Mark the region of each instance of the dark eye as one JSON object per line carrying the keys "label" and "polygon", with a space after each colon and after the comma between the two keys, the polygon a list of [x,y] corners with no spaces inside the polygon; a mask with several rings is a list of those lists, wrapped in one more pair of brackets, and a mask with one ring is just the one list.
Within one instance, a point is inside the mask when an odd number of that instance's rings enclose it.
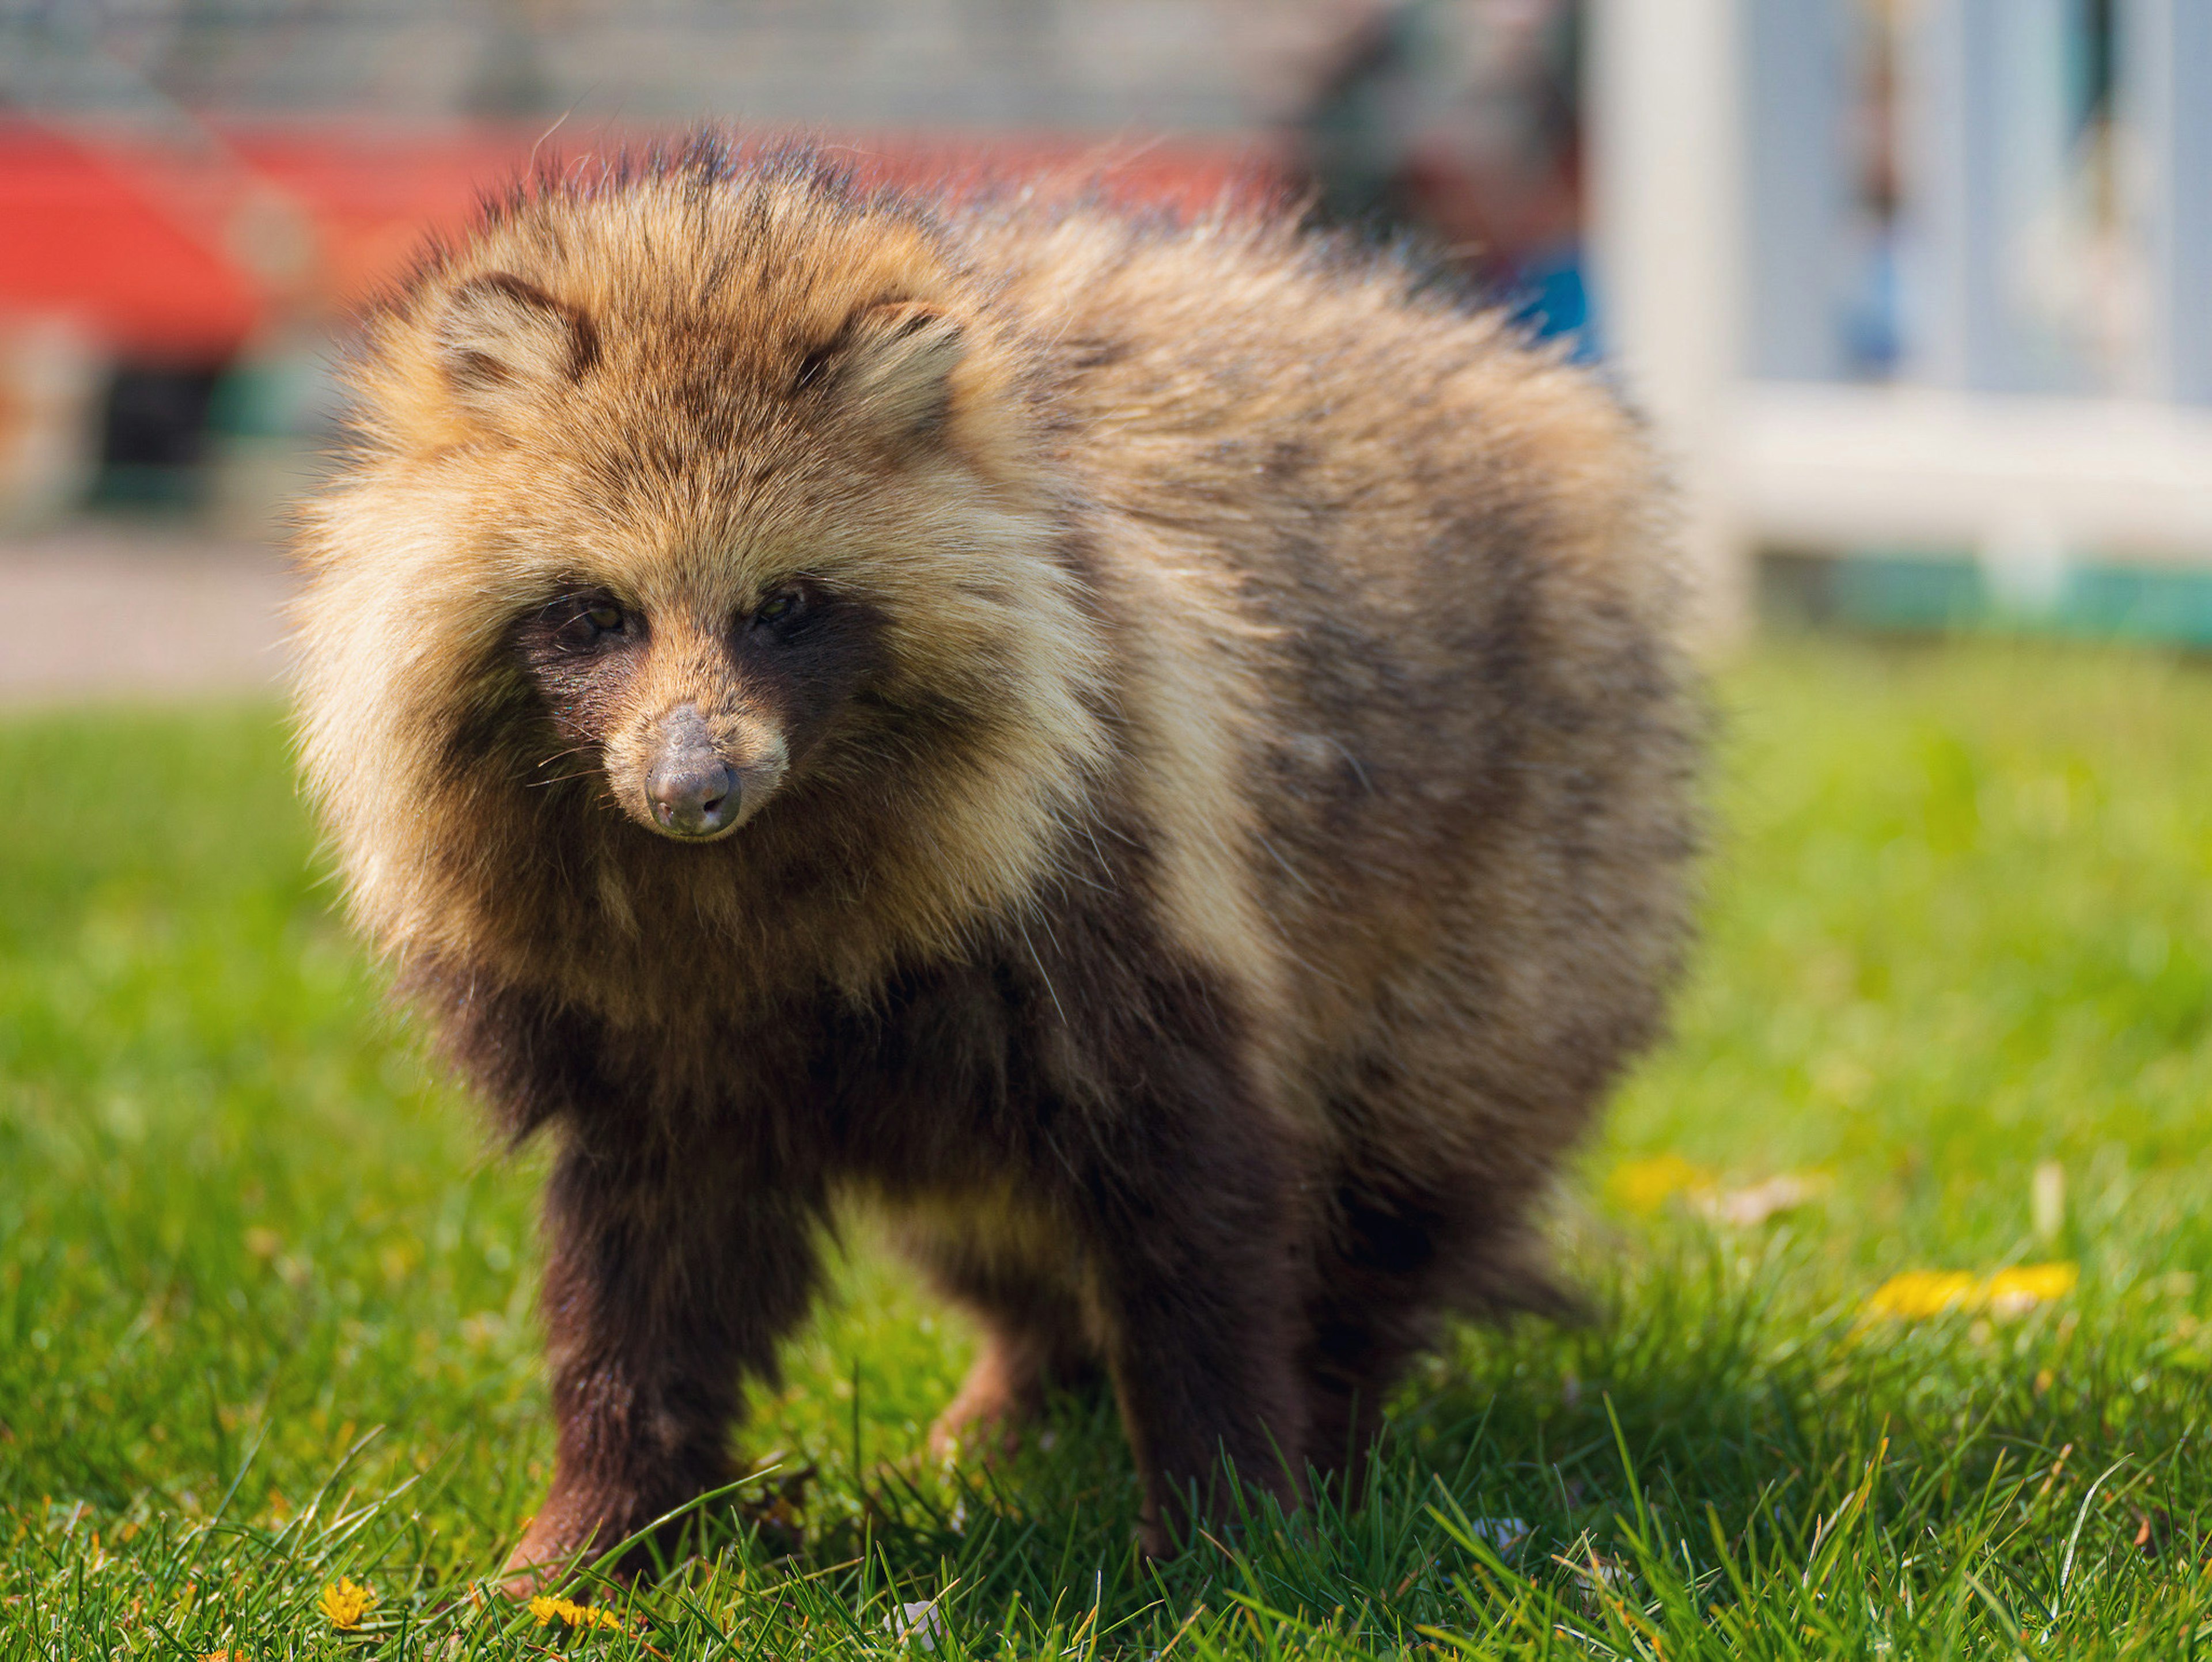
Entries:
{"label": "dark eye", "polygon": [[595,597],[579,604],[556,632],[556,639],[562,646],[570,649],[586,649],[601,642],[605,637],[623,632],[627,619],[622,608],[610,598]]}
{"label": "dark eye", "polygon": [[803,598],[797,590],[788,590],[772,596],[757,607],[751,622],[757,626],[771,626],[788,622],[799,611]]}

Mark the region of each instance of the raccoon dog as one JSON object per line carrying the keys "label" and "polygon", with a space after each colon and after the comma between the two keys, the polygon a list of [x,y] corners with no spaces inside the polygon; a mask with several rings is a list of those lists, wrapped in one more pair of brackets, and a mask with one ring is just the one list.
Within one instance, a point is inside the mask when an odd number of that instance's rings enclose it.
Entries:
{"label": "raccoon dog", "polygon": [[808,1312],[832,1204],[863,1200],[982,1332],[981,1360],[933,1435],[1005,1434],[1057,1385],[1103,1374],[1141,1476],[1145,1548],[1167,1553],[1237,1477],[1295,1504],[1319,1482],[1355,1491],[1382,1398],[1447,1314],[1551,1306],[1530,1224],[1551,1173],[1655,1022],[1683,939],[1695,714],[1675,648],[1677,575],[1638,427],[1593,380],[1371,256],[1227,215],[1186,227],[860,191],[805,152],[741,156],[705,140],[631,168],[522,188],[369,318],[357,449],[307,513],[300,696],[303,761],[363,930],[511,1135],[554,1134],[544,1296],[558,1458],[550,1494],[512,1560],[517,1577],[626,1536],[727,1477],[739,1396]]}

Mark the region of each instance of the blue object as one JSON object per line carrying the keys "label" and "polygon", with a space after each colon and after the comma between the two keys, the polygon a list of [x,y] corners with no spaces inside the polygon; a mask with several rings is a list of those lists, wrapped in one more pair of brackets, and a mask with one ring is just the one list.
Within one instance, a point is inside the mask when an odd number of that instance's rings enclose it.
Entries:
{"label": "blue object", "polygon": [[1523,264],[1512,284],[1512,319],[1540,340],[1573,337],[1570,357],[1575,362],[1590,362],[1601,356],[1589,292],[1585,283],[1580,247],[1571,246],[1557,251],[1554,258],[1535,259]]}

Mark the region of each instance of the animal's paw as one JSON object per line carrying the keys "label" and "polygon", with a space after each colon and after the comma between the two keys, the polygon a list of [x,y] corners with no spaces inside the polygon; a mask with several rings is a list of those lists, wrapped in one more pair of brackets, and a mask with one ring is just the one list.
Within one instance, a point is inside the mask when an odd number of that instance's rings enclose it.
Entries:
{"label": "animal's paw", "polygon": [[[592,1563],[601,1554],[623,1542],[632,1532],[629,1509],[610,1509],[550,1501],[532,1519],[501,1568],[501,1591],[518,1603],[547,1594],[567,1580],[577,1568]],[[588,1602],[588,1592],[574,1595],[580,1602]]]}
{"label": "animal's paw", "polygon": [[972,1380],[933,1421],[927,1440],[930,1456],[943,1462],[956,1459],[964,1453],[981,1453],[987,1459],[1008,1459],[1019,1451],[1024,1432],[1037,1418],[1036,1405],[1002,1393],[986,1394],[975,1392]]}
{"label": "animal's paw", "polygon": [[1018,1450],[1024,1429],[1041,1416],[1045,1394],[1036,1368],[1024,1365],[1002,1345],[988,1342],[957,1394],[934,1421],[927,1438],[930,1454],[939,1460],[951,1460],[964,1453],[981,1453],[988,1458],[1008,1458]]}

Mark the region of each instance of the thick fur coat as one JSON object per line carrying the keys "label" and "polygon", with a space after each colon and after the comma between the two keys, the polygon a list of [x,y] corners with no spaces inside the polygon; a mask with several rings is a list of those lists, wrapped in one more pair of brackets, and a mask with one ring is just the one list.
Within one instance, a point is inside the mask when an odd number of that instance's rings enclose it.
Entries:
{"label": "thick fur coat", "polygon": [[559,1451],[552,1492],[514,1560],[519,1574],[619,1538],[724,1478],[743,1382],[766,1375],[817,1289],[823,1221],[841,1198],[868,1201],[984,1333],[982,1357],[939,1433],[1007,1424],[1091,1370],[1111,1380],[1145,1485],[1146,1545],[1167,1551],[1226,1469],[1294,1502],[1313,1481],[1355,1483],[1382,1398],[1446,1313],[1551,1305],[1530,1228],[1551,1174],[1655,1025],[1683,942],[1697,719],[1677,651],[1678,579],[1650,456],[1635,423],[1593,379],[1375,258],[1262,221],[1144,225],[1108,214],[867,195],[804,152],[740,158],[708,142],[629,169],[520,189],[368,319],[357,449],[307,512],[299,697],[303,761],[360,925],[510,1131],[554,1133],[544,1304]]}

